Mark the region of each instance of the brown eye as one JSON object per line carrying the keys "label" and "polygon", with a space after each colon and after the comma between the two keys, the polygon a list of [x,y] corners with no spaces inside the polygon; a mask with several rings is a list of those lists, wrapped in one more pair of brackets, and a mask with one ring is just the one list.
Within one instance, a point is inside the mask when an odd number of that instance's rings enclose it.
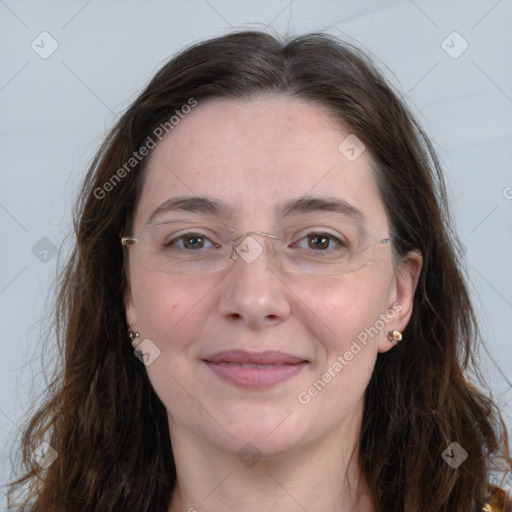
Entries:
{"label": "brown eye", "polygon": [[199,233],[195,233],[186,233],[179,236],[173,238],[165,242],[164,245],[167,248],[173,249],[174,248],[186,250],[196,250],[205,248],[220,247],[219,245],[215,243],[210,241],[207,237]]}
{"label": "brown eye", "polygon": [[308,245],[313,249],[327,249],[329,246],[330,238],[324,235],[316,235],[314,236],[308,236]]}
{"label": "brown eye", "polygon": [[198,235],[190,235],[192,236],[181,237],[184,241],[183,245],[188,249],[193,249],[202,248],[204,244],[205,240],[204,238]]}
{"label": "brown eye", "polygon": [[[308,234],[300,240],[294,244],[301,248],[310,249],[319,252],[334,250],[340,248],[347,247],[348,245],[345,241],[329,233],[313,232]],[[307,248],[303,242],[304,240],[307,240]]]}

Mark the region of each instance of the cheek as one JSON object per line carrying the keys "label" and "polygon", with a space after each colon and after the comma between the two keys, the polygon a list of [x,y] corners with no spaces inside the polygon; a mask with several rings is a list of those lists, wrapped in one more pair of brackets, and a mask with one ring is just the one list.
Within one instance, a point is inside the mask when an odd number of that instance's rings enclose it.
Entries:
{"label": "cheek", "polygon": [[200,283],[187,276],[181,276],[152,273],[139,273],[138,277],[132,284],[132,296],[137,313],[138,327],[142,336],[150,338],[163,350],[167,350],[185,345],[200,324],[199,317],[203,316],[201,309],[201,300],[212,285],[207,286],[204,281]]}
{"label": "cheek", "polygon": [[[141,339],[149,339],[159,349],[159,355],[146,369],[150,381],[154,390],[168,410],[177,411],[192,407],[188,391],[194,392],[194,341],[200,338],[201,331],[206,312],[204,310],[204,295],[213,285],[199,284],[189,277],[173,276],[162,274],[148,273],[143,277],[141,273],[139,278],[132,286],[132,296],[137,309],[137,327],[140,332]],[[196,414],[202,414],[197,409]]]}
{"label": "cheek", "polygon": [[313,387],[302,390],[314,396],[318,391],[319,400],[313,399],[318,414],[322,411],[330,417],[337,419],[345,417],[361,400],[372,374],[378,352],[378,340],[385,330],[381,316],[387,309],[391,282],[385,274],[377,274],[374,267],[371,272],[365,269],[361,272],[343,276],[316,291],[311,289],[309,295],[312,304],[318,305],[316,311],[322,319],[323,331],[318,336],[320,350],[314,372],[316,378],[309,383]]}
{"label": "cheek", "polygon": [[368,331],[377,324],[377,328],[382,327],[379,321],[380,315],[385,312],[389,302],[391,285],[390,276],[376,273],[374,267],[373,272],[363,270],[357,273],[349,274],[332,281],[329,286],[322,287],[312,294],[310,299],[311,303],[317,305],[316,310],[324,320],[332,334],[326,337],[330,346],[341,350],[350,345],[351,341],[357,338],[359,334]]}

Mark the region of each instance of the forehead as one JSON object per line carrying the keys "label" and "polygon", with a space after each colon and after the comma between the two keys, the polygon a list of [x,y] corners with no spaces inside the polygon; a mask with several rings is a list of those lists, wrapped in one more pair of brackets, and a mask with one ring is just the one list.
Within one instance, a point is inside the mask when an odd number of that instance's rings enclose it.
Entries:
{"label": "forehead", "polygon": [[372,171],[372,161],[368,150],[351,162],[339,149],[339,144],[351,134],[324,107],[296,98],[269,95],[245,102],[229,99],[211,99],[201,102],[173,128],[153,150],[149,160],[135,219],[136,226],[142,226],[156,208],[173,197],[189,195],[214,197],[226,205],[234,218],[225,220],[237,221],[241,229],[246,221],[250,224],[271,222],[278,206],[292,199],[307,196],[337,197],[361,210],[370,223],[377,228],[387,226],[385,212]]}

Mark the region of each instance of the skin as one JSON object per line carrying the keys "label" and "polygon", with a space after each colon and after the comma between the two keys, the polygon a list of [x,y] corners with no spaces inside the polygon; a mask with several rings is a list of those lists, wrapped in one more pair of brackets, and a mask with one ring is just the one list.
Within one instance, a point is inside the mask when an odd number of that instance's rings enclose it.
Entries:
{"label": "skin", "polygon": [[[389,243],[377,248],[375,262],[355,272],[334,276],[300,276],[280,271],[264,253],[250,264],[238,261],[226,271],[198,276],[162,273],[147,265],[147,256],[137,244],[129,248],[129,285],[125,298],[127,320],[143,339],[148,338],[160,349],[160,356],[146,368],[151,383],[166,408],[178,478],[169,511],[260,511],[374,511],[357,457],[364,396],[378,354],[394,349],[385,332],[394,329],[403,331],[411,315],[412,299],[421,265],[421,256],[414,251],[393,267]],[[191,194],[216,198],[233,208],[233,216],[221,220],[239,232],[258,230],[272,233],[275,205],[300,196],[337,196],[360,209],[381,239],[389,235],[388,219],[372,171],[372,161],[368,150],[351,163],[337,148],[348,133],[324,109],[299,99],[269,94],[247,102],[219,98],[202,102],[152,151],[142,192],[134,215],[134,233],[138,233],[153,210],[169,198]],[[245,390],[221,380],[201,361],[206,355],[231,348],[251,351],[278,350],[304,358],[310,362],[300,374],[267,390]],[[345,352],[360,333],[396,304],[401,308],[376,336],[372,336],[352,360],[307,404],[298,403],[297,394],[306,390]],[[254,466],[245,465],[237,454],[249,441],[261,458]],[[268,240],[257,238],[264,247]]]}

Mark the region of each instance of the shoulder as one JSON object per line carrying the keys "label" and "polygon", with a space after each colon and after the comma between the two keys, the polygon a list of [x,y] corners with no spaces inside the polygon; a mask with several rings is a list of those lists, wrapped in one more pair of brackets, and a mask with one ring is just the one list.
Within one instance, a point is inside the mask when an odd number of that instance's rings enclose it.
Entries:
{"label": "shoulder", "polygon": [[487,500],[482,509],[483,512],[512,512],[512,498],[507,492],[507,491],[499,487],[489,484],[487,486]]}

